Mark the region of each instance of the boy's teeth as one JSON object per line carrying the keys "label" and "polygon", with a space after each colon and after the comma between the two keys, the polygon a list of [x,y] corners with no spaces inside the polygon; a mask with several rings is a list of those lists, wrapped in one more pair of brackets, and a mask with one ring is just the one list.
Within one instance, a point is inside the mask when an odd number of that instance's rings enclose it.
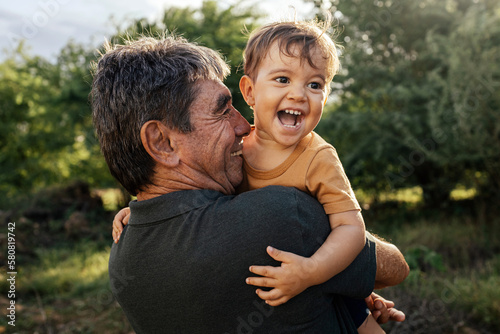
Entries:
{"label": "boy's teeth", "polygon": [[297,111],[289,110],[284,110],[285,112],[286,113],[294,115],[301,115],[301,112]]}
{"label": "boy's teeth", "polygon": [[242,154],[242,150],[238,150],[238,151],[231,153],[231,156],[237,156]]}

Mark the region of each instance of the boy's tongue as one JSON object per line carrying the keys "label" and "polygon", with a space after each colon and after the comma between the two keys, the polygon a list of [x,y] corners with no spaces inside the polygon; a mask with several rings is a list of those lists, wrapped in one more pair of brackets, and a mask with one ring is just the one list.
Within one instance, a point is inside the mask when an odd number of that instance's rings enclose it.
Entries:
{"label": "boy's tongue", "polygon": [[292,126],[294,126],[296,123],[297,116],[295,115],[289,114],[283,111],[279,111],[278,113],[278,117],[282,124]]}

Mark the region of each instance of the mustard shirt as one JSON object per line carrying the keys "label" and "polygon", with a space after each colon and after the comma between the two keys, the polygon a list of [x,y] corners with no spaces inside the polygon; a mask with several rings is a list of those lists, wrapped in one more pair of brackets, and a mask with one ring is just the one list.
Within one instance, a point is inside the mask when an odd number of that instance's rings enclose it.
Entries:
{"label": "mustard shirt", "polygon": [[326,214],[338,213],[353,210],[360,210],[360,208],[335,148],[313,131],[299,142],[290,156],[281,164],[272,170],[264,171],[253,168],[244,160],[243,166],[245,174],[244,179],[237,191],[241,192],[261,188],[271,185],[277,185],[293,187],[308,193],[317,199],[324,207]]}

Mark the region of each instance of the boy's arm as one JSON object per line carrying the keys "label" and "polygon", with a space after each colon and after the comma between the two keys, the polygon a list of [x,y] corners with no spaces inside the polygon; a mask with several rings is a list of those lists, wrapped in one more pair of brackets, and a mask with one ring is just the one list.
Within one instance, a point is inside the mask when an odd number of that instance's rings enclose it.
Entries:
{"label": "boy's arm", "polygon": [[329,219],[332,231],[321,247],[310,257],[315,269],[310,271],[310,286],[320,284],[325,282],[345,269],[353,261],[363,248],[365,244],[365,225],[361,214],[357,209],[345,212],[330,214]]}
{"label": "boy's arm", "polygon": [[363,248],[365,243],[365,232],[363,219],[358,210],[329,215],[332,231],[321,247],[309,258],[286,252],[279,252],[287,256],[278,259],[276,250],[269,246],[268,251],[269,255],[282,263],[280,267],[258,266],[250,266],[250,272],[263,276],[262,278],[254,277],[247,279],[247,284],[259,286],[273,287],[271,291],[256,290],[257,294],[271,306],[276,306],[286,302],[309,287],[314,285],[321,284],[345,269],[356,257]]}

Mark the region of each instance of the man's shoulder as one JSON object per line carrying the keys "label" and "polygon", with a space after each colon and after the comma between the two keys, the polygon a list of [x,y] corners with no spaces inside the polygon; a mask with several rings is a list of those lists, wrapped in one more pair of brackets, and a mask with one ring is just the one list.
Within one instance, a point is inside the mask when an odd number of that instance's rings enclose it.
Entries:
{"label": "man's shoulder", "polygon": [[234,197],[231,201],[230,207],[238,211],[242,220],[246,214],[253,218],[262,217],[268,217],[274,222],[295,220],[299,221],[315,219],[325,215],[324,210],[320,203],[313,197],[293,187],[275,186],[273,185],[242,193]]}
{"label": "man's shoulder", "polygon": [[247,203],[252,203],[264,206],[270,206],[275,208],[302,205],[301,203],[308,202],[312,203],[317,202],[313,197],[293,187],[288,187],[282,186],[272,185],[239,194],[234,199],[242,204]]}

